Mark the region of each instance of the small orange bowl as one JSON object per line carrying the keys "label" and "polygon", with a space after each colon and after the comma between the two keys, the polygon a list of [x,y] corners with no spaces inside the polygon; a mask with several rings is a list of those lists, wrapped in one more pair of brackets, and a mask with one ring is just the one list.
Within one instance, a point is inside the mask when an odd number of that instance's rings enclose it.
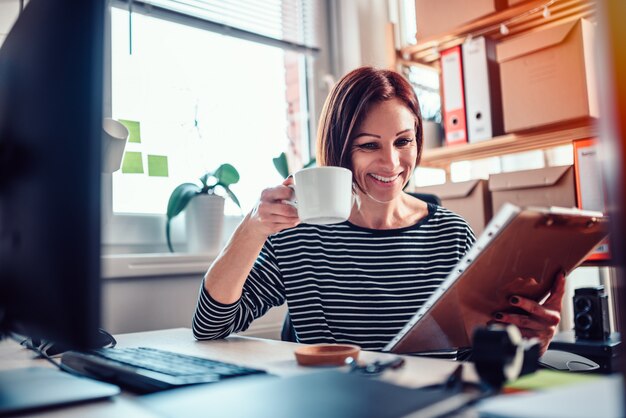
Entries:
{"label": "small orange bowl", "polygon": [[294,353],[298,364],[305,366],[340,366],[344,365],[347,358],[352,357],[356,362],[360,351],[360,347],[355,345],[343,344],[317,344],[299,347]]}

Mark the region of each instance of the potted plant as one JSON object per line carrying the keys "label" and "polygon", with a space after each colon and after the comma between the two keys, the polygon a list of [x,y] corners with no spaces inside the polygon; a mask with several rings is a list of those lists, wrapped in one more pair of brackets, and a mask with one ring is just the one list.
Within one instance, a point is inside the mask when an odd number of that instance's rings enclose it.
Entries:
{"label": "potted plant", "polygon": [[229,186],[238,182],[240,178],[238,171],[231,164],[223,164],[214,171],[206,173],[200,177],[201,186],[193,183],[184,183],[176,187],[169,198],[166,216],[166,237],[169,250],[174,252],[171,242],[170,231],[171,220],[185,209],[186,213],[186,227],[188,248],[189,252],[202,252],[217,253],[221,244],[223,231],[224,209],[225,198],[215,193],[217,189],[223,190],[233,201],[237,206],[241,208],[239,201],[235,194],[230,190]]}

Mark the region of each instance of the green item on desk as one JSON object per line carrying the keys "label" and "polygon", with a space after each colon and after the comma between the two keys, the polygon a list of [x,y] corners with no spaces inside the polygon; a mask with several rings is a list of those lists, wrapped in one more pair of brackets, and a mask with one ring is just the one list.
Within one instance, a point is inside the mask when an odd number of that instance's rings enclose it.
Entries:
{"label": "green item on desk", "polygon": [[168,177],[168,157],[160,155],[147,155],[148,165],[148,175],[155,177]]}
{"label": "green item on desk", "polygon": [[144,173],[142,158],[142,152],[125,152],[122,164],[122,173],[131,174],[139,174]]}
{"label": "green item on desk", "polygon": [[119,119],[119,122],[123,124],[129,131],[129,135],[128,142],[133,143],[141,143],[140,128],[140,122],[136,121],[127,120]]}
{"label": "green item on desk", "polygon": [[556,371],[550,370],[540,370],[536,372],[522,377],[506,385],[505,384],[505,389],[516,390],[528,390],[526,391],[540,390],[577,383],[590,382],[598,379],[597,375]]}

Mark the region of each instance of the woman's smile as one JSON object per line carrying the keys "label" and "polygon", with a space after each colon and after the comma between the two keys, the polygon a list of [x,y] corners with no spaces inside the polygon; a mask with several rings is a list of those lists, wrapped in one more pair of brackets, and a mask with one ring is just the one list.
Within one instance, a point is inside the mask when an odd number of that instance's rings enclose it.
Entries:
{"label": "woman's smile", "polygon": [[368,179],[376,185],[380,187],[393,187],[395,184],[401,177],[402,172],[397,174],[389,176],[385,176],[377,174],[372,173],[368,173]]}

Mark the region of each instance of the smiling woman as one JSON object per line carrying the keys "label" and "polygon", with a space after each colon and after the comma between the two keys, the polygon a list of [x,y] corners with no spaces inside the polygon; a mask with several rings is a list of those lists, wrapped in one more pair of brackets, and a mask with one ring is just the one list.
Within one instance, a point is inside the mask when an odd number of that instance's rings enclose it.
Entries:
{"label": "smiling woman", "polygon": [[[320,128],[318,132],[318,159],[322,165],[338,165],[352,170],[355,179],[354,192],[360,203],[350,219],[358,225],[371,228],[398,228],[416,223],[428,213],[426,204],[402,192],[419,162],[422,149],[422,121],[420,109],[414,90],[400,74],[390,71],[361,68],[346,75],[337,85],[327,100],[327,110],[331,108],[320,121]],[[369,213],[378,213],[373,218]]]}
{"label": "smiling woman", "polygon": [[294,208],[282,202],[291,197],[290,178],[282,184],[264,191],[258,204],[247,216],[235,232],[226,248],[210,268],[204,280],[193,324],[195,334],[198,339],[220,338],[247,328],[253,319],[263,314],[271,307],[287,302],[298,341],[308,343],[348,343],[375,350],[385,346],[444,279],[449,271],[470,247],[475,238],[465,221],[451,212],[415,199],[402,191],[421,156],[421,119],[416,97],[409,84],[397,73],[365,67],[348,74],[337,83],[328,97],[320,120],[317,157],[322,166],[341,166],[352,170],[354,181],[353,192],[362,203],[353,207],[348,221],[332,225],[310,225],[301,223]]}
{"label": "smiling woman", "polygon": [[[416,122],[415,117],[402,102],[397,99],[393,99],[376,105],[371,109],[367,118],[358,129],[352,147],[352,165],[356,183],[360,190],[371,198],[381,202],[387,202],[407,183],[416,165],[417,151],[415,128]],[[410,128],[395,132],[405,126]]]}
{"label": "smiling woman", "polygon": [[[395,72],[363,66],[347,74],[334,86],[324,106],[318,131],[317,161],[323,166],[340,166],[353,171],[355,201],[348,221],[331,225],[310,225],[301,223],[294,208],[283,202],[291,197],[290,178],[280,185],[263,191],[260,201],[237,229],[226,248],[211,266],[204,279],[193,323],[193,330],[197,339],[223,338],[232,332],[244,331],[254,319],[262,315],[271,307],[287,302],[297,341],[304,343],[340,343],[355,344],[370,350],[381,350],[393,338],[445,279],[450,271],[473,245],[475,238],[468,224],[459,216],[444,208],[423,202],[403,191],[420,158],[422,146],[421,116],[415,94],[406,80]],[[554,332],[552,325],[559,314],[552,305],[535,305],[527,316],[526,336],[537,336],[547,343]],[[555,300],[563,295],[556,292]]]}

